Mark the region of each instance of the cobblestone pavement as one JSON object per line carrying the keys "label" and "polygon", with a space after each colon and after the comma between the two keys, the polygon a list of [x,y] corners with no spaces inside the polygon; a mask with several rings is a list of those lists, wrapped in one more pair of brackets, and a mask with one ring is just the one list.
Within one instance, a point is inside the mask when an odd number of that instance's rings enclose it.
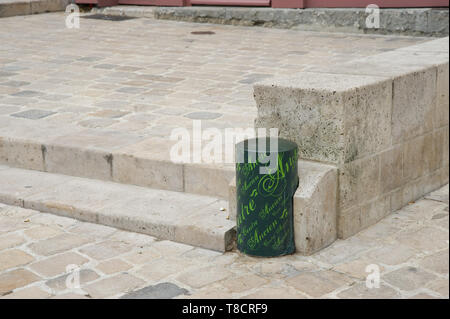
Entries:
{"label": "cobblestone pavement", "polygon": [[[152,237],[30,210],[0,204],[0,297],[5,298],[173,298],[408,298],[449,298],[449,234],[448,185],[441,189],[389,216],[377,224],[346,240],[340,240],[315,255],[307,257],[295,255],[269,259],[252,258],[233,251],[224,254],[167,241],[159,241]],[[366,269],[376,274],[377,266],[381,276],[379,288],[366,288]],[[73,288],[77,277],[80,282],[80,289]]]}
{"label": "cobblestone pavement", "polygon": [[[256,110],[252,94],[252,85],[257,81],[279,75],[290,74],[319,65],[333,64],[430,40],[430,38],[325,33],[249,27],[188,23],[147,19],[133,19],[121,21],[108,21],[81,18],[81,29],[69,29],[65,27],[65,17],[62,12],[0,19],[0,117],[10,121],[27,119],[29,126],[40,125],[45,122],[70,129],[67,124],[101,131],[125,133],[148,137],[167,137],[174,127],[192,127],[192,119],[202,119],[204,127],[253,127]],[[203,30],[215,34],[201,34]]]}

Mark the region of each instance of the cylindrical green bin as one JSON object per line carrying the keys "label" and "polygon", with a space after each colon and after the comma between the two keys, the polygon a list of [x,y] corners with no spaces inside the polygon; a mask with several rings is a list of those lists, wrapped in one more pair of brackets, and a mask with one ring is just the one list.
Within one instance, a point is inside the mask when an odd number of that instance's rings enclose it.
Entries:
{"label": "cylindrical green bin", "polygon": [[[272,257],[290,254],[295,251],[293,223],[293,196],[298,186],[298,171],[297,167],[298,157],[298,148],[296,144],[285,139],[277,138],[278,146],[272,150],[270,148],[271,138],[258,138],[242,141],[236,145],[236,179],[237,213],[237,248],[243,253],[254,256]],[[271,167],[268,172],[261,171],[262,167]],[[268,158],[272,159],[272,165],[269,166]]]}

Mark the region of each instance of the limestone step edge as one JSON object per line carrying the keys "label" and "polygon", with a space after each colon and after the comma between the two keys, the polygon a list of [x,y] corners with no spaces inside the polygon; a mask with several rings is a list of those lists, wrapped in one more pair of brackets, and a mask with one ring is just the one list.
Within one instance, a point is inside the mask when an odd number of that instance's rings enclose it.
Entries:
{"label": "limestone step edge", "polygon": [[104,181],[9,167],[0,165],[0,202],[3,203],[77,219],[88,222],[96,223],[121,229],[150,235],[161,239],[173,241],[218,251],[225,251],[231,248],[235,235],[235,222],[229,219],[227,211],[222,208],[227,207],[227,202],[213,197],[153,189]]}

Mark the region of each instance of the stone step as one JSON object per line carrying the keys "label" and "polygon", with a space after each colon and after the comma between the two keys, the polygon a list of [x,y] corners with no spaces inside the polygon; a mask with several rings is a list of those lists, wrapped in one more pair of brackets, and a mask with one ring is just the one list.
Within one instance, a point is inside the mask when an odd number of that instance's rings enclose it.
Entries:
{"label": "stone step", "polygon": [[40,211],[78,219],[84,221],[101,224],[135,232],[147,234],[162,239],[170,240],[218,251],[224,251],[230,248],[235,236],[235,222],[229,220],[228,211],[223,210],[227,205],[226,201],[212,197],[142,187],[51,173],[0,166],[0,202]]}
{"label": "stone step", "polygon": [[176,142],[164,137],[143,137],[136,134],[112,131],[100,131],[67,124],[39,122],[24,118],[14,118],[13,122],[10,117],[0,115],[0,165],[94,179],[166,190],[218,197],[227,200],[228,186],[234,175],[234,164],[213,164],[176,163],[170,160],[170,149]]}

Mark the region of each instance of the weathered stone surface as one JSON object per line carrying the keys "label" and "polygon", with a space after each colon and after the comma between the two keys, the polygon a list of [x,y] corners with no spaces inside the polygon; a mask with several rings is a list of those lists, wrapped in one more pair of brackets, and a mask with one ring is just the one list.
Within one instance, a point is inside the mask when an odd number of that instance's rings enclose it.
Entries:
{"label": "weathered stone surface", "polygon": [[295,244],[297,252],[307,255],[311,254],[331,244],[337,237],[337,171],[334,167],[303,161],[299,161],[299,187],[294,195],[293,203],[294,215],[294,228]]}
{"label": "weathered stone surface", "polygon": [[104,279],[88,285],[83,288],[86,292],[87,291],[92,298],[103,298],[108,297],[133,290],[143,285],[144,281],[133,276],[129,274],[121,274]]}
{"label": "weathered stone surface", "polygon": [[2,252],[0,252],[0,271],[24,265],[29,263],[35,259],[32,256],[21,250],[15,249],[11,249],[13,250],[9,250]]}
{"label": "weathered stone surface", "polygon": [[225,279],[222,283],[223,286],[227,288],[231,292],[240,293],[256,288],[260,287],[268,282],[267,280],[259,276],[250,274],[252,275],[247,275],[239,277]]}
{"label": "weathered stone surface", "polygon": [[108,240],[103,242],[92,244],[81,249],[80,248],[80,252],[87,255],[92,258],[99,260],[102,260],[118,256],[127,252],[131,249],[131,246],[125,243],[118,241],[114,241]]}
{"label": "weathered stone surface", "polygon": [[436,276],[432,274],[417,268],[413,267],[404,267],[399,269],[383,275],[383,278],[386,282],[403,290],[407,290],[408,291],[416,289],[428,283],[432,280],[436,278]]}
{"label": "weathered stone surface", "polygon": [[57,228],[45,226],[40,226],[38,227],[32,228],[24,231],[25,235],[37,240],[46,239],[52,237],[53,237],[62,233],[62,230],[61,230]]}
{"label": "weathered stone surface", "polygon": [[135,291],[129,293],[121,297],[121,299],[170,299],[180,295],[184,295],[188,293],[187,289],[180,288],[176,285],[172,283],[166,282],[164,283],[160,283],[156,285],[152,286],[145,287]]}
{"label": "weathered stone surface", "polygon": [[341,292],[337,295],[339,298],[348,299],[394,299],[401,298],[400,294],[392,288],[386,285],[381,284],[379,288],[374,288],[370,289],[366,287],[365,283],[358,283],[348,289]]}
{"label": "weathered stone surface", "polygon": [[104,261],[100,263],[100,264],[96,266],[97,269],[106,274],[112,274],[125,271],[133,267],[131,265],[124,261],[120,259],[109,259],[111,260]]}
{"label": "weathered stone surface", "polygon": [[218,281],[223,280],[231,275],[229,271],[222,267],[205,267],[207,268],[200,269],[193,271],[187,272],[180,275],[175,279],[191,287],[196,288],[200,288],[202,287]]}
{"label": "weathered stone surface", "polygon": [[5,249],[17,246],[25,242],[25,238],[19,234],[7,234],[0,237],[0,251],[4,249]]}
{"label": "weathered stone surface", "polygon": [[393,86],[394,87],[392,117],[392,131],[393,143],[396,144],[410,139],[428,132],[433,129],[433,120],[436,102],[436,68],[431,68],[424,71],[411,73],[394,79]]}
{"label": "weathered stone surface", "polygon": [[333,271],[321,271],[317,272],[313,272],[303,273],[296,276],[285,281],[287,284],[315,298],[317,298],[327,294],[342,286],[347,284],[351,284],[353,280],[346,276]]}
{"label": "weathered stone surface", "polygon": [[34,271],[44,276],[49,277],[53,277],[61,274],[65,272],[68,265],[76,265],[80,266],[88,262],[88,259],[74,252],[66,252],[59,255],[38,261],[30,265],[30,268]]}
{"label": "weathered stone surface", "polygon": [[[66,274],[46,281],[46,285],[54,292],[61,291],[68,289],[66,281],[71,274]],[[80,287],[84,286],[88,283],[99,278],[99,275],[94,271],[90,269],[81,269],[78,271]]]}
{"label": "weathered stone surface", "polygon": [[[385,99],[391,95],[389,81],[378,77],[304,72],[294,77],[266,80],[255,85],[254,92],[258,110],[258,117],[255,123],[257,127],[282,127],[280,135],[296,142],[299,146],[299,158],[337,163],[348,162],[364,155],[382,149],[388,145],[390,133],[390,122],[385,120],[381,126],[376,124],[379,117],[388,119],[391,111],[390,101]],[[355,138],[360,138],[359,143]]]}
{"label": "weathered stone surface", "polygon": [[427,269],[444,275],[449,273],[449,253],[448,249],[441,252],[428,256],[424,258],[418,264],[426,269]]}
{"label": "weathered stone surface", "polygon": [[32,251],[39,255],[48,256],[66,251],[76,247],[78,247],[88,242],[87,238],[83,236],[68,234],[62,234],[55,237],[30,244],[29,247]]}
{"label": "weathered stone surface", "polygon": [[24,288],[5,295],[2,297],[0,297],[2,299],[41,299],[48,298],[52,295],[47,292],[37,287],[32,287]]}
{"label": "weathered stone surface", "polygon": [[24,269],[18,269],[14,270],[0,274],[0,296],[13,290],[27,285],[40,279],[39,277],[32,273]]}

